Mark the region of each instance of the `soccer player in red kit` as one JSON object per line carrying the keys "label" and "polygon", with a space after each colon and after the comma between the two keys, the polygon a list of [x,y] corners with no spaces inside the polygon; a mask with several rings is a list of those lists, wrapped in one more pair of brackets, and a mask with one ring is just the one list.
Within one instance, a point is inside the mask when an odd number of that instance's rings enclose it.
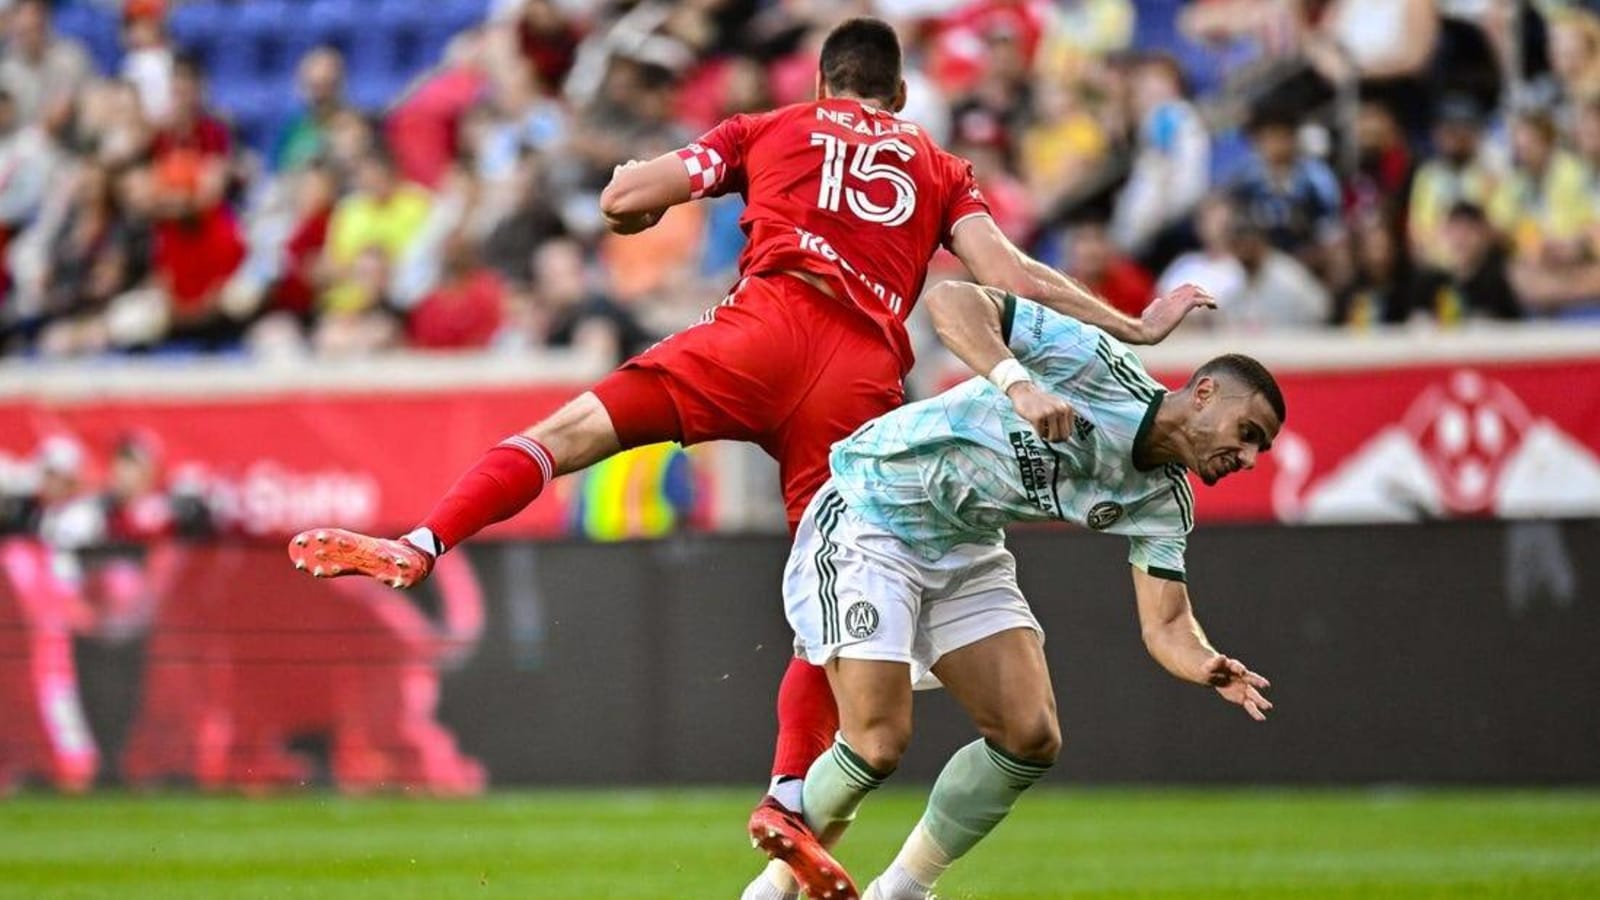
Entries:
{"label": "soccer player in red kit", "polygon": [[[930,259],[942,244],[952,249],[979,282],[1022,294],[1136,344],[1160,340],[1207,297],[1182,290],[1155,300],[1140,320],[1121,315],[1058,272],[1025,256],[996,228],[968,163],[937,147],[920,127],[895,116],[906,100],[898,40],[887,23],[860,17],[835,27],[822,48],[816,101],[726,120],[691,145],[652,160],[621,165],[599,199],[607,226],[625,235],[651,227],[669,207],[699,198],[739,192],[747,202],[741,225],[748,238],[735,288],[697,323],[634,358],[546,420],[498,444],[462,476],[417,529],[395,541],[333,529],[314,529],[292,539],[289,550],[296,564],[322,576],[365,574],[404,588],[425,577],[437,555],[530,504],[553,477],[587,467],[624,449],[669,440],[685,444],[722,439],[753,441],[778,460],[791,531],[827,475],[829,446],[903,401],[902,380],[913,359],[904,321],[921,290]],[[838,716],[823,670],[795,660],[778,693],[780,726],[771,794],[751,817],[752,834],[769,854],[786,862],[813,897],[855,897],[855,890],[800,817],[799,784],[810,765],[833,741]],[[795,887],[777,863],[745,893],[747,898],[792,897]]]}

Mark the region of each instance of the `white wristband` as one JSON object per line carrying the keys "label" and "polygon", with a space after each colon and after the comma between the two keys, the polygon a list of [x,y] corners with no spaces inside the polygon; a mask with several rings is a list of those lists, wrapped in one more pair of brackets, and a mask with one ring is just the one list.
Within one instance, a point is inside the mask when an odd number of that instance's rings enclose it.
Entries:
{"label": "white wristband", "polygon": [[1014,358],[1006,358],[992,368],[987,379],[992,383],[1003,393],[1007,393],[1011,387],[1020,382],[1032,382],[1031,376],[1019,361]]}

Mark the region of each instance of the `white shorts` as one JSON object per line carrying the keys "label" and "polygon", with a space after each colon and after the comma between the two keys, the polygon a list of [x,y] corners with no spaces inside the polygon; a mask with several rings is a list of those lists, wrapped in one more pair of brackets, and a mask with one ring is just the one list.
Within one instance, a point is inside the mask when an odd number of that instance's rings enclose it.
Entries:
{"label": "white shorts", "polygon": [[899,538],[867,522],[844,504],[829,482],[818,491],[801,520],[785,571],[784,592],[787,618],[795,633],[795,654],[818,666],[836,658],[902,662],[909,665],[912,682],[919,690],[940,686],[931,670],[942,655],[1009,629],[1030,628],[1043,637],[1043,632],[1017,585],[1014,557],[1002,546],[963,544],[929,562]]}

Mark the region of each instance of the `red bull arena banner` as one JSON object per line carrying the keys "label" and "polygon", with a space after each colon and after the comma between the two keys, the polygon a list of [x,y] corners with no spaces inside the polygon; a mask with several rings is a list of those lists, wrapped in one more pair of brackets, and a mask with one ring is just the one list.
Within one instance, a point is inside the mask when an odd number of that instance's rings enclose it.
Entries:
{"label": "red bull arena banner", "polygon": [[[1600,357],[1583,360],[1426,365],[1342,371],[1283,372],[1278,377],[1289,407],[1288,421],[1254,472],[1236,476],[1196,494],[1202,520],[1340,523],[1397,522],[1460,517],[1582,517],[1600,514]],[[1181,385],[1187,375],[1160,372],[1165,384]]]}
{"label": "red bull arena banner", "polygon": [[[510,380],[499,362],[486,360],[454,369],[448,378],[398,380],[376,368],[359,388],[327,389],[303,373],[285,383],[235,368],[227,378],[201,372],[165,373],[145,385],[139,370],[98,375],[86,383],[30,391],[27,381],[0,393],[0,494],[30,493],[53,472],[58,496],[108,485],[119,449],[136,444],[150,468],[138,490],[192,498],[206,508],[214,533],[273,536],[328,522],[385,533],[406,530],[487,446],[548,414],[583,389],[587,377]],[[1145,355],[1148,367],[1163,383],[1177,388],[1214,349],[1251,351],[1275,371],[1288,401],[1289,420],[1258,468],[1197,492],[1201,522],[1364,523],[1467,517],[1583,517],[1600,515],[1600,338],[1541,331],[1518,340],[1446,338],[1352,345],[1348,336],[1255,345],[1234,339],[1161,345]],[[725,531],[782,530],[782,518],[751,513],[773,507],[777,488],[758,450],[719,445],[683,464],[657,453],[640,454],[634,464],[566,478],[528,511],[495,527],[490,536],[539,537],[573,534],[644,538],[684,527]],[[969,376],[957,364],[931,363],[935,387]],[[389,360],[396,372],[413,372],[420,362]]]}

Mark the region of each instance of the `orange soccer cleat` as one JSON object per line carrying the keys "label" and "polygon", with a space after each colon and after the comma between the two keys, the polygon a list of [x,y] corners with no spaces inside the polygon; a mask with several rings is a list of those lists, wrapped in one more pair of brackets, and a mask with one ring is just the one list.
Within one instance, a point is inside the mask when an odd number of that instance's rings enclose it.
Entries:
{"label": "orange soccer cleat", "polygon": [[295,536],[288,545],[288,555],[297,568],[319,578],[352,575],[365,575],[379,580],[395,588],[409,588],[425,579],[433,568],[434,558],[403,539],[386,539],[340,529],[322,528],[303,532]]}
{"label": "orange soccer cleat", "polygon": [[768,855],[787,864],[808,898],[815,900],[860,900],[859,891],[844,867],[824,848],[814,833],[799,814],[785,807],[770,795],[752,812],[748,826],[753,845]]}

